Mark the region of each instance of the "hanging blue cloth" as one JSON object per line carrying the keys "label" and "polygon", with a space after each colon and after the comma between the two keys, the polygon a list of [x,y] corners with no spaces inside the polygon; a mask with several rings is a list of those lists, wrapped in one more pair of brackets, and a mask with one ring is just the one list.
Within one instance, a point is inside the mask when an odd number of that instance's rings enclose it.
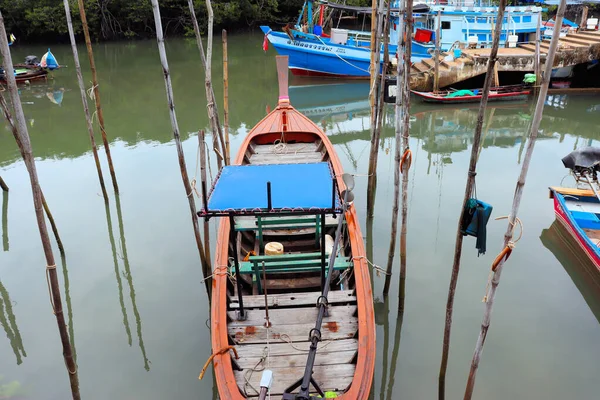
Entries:
{"label": "hanging blue cloth", "polygon": [[48,51],[42,58],[41,66],[50,69],[48,70],[53,70],[59,68],[59,65],[55,57],[51,52],[49,48]]}

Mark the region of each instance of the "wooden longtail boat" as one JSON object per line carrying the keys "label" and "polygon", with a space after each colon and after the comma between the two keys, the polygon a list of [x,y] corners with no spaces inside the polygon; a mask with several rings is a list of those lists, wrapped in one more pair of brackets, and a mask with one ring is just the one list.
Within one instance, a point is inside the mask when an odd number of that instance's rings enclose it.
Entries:
{"label": "wooden longtail boat", "polygon": [[[205,208],[197,214],[206,218],[223,216],[219,227],[212,285],[211,325],[213,364],[220,400],[264,398],[268,377],[260,381],[264,369],[272,372],[271,399],[308,399],[309,394],[334,392],[340,400],[368,399],[373,377],[376,348],[373,297],[363,241],[354,205],[344,201],[348,180],[331,142],[318,126],[293,108],[289,102],[287,57],[277,56],[280,91],[278,106],[251,130],[242,144],[233,165],[223,167],[208,194],[203,190]],[[264,255],[279,247],[272,242],[280,243],[284,250],[273,255]]]}
{"label": "wooden longtail boat", "polygon": [[590,189],[550,187],[550,196],[554,201],[554,207],[556,219],[563,224],[569,233],[576,241],[586,255],[600,272],[600,196],[594,183],[598,184],[597,174],[600,169],[600,149],[591,147],[583,147],[572,152],[562,159],[563,164],[571,170],[577,182],[589,185]]}
{"label": "wooden longtail boat", "polygon": [[[40,68],[30,69],[32,68],[19,68],[15,70],[16,74],[15,76],[17,83],[33,82],[34,81],[47,80],[48,71]],[[3,71],[0,75],[0,83],[6,83],[6,78]]]}
{"label": "wooden longtail boat", "polygon": [[[477,103],[481,101],[482,95],[482,89],[471,90],[474,95],[468,95],[449,97],[448,96],[457,91],[453,90],[448,90],[433,92],[428,92],[410,91],[420,98],[425,102],[434,103],[442,103],[446,104],[457,103]],[[531,89],[529,86],[521,85],[514,85],[510,86],[503,86],[491,88],[488,101],[521,101],[526,100],[531,93]]]}

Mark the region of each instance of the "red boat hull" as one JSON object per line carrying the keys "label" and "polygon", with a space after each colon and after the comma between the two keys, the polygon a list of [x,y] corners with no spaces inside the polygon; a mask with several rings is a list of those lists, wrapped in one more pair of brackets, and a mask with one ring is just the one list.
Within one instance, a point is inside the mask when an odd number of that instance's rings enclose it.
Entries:
{"label": "red boat hull", "polygon": [[[416,95],[426,102],[447,104],[464,103],[476,103],[481,102],[482,95],[468,96],[460,96],[449,98],[436,95],[430,92],[424,92],[412,91],[412,93]],[[520,91],[501,93],[490,93],[487,101],[522,101],[527,100],[532,91],[527,90],[525,91]]]}

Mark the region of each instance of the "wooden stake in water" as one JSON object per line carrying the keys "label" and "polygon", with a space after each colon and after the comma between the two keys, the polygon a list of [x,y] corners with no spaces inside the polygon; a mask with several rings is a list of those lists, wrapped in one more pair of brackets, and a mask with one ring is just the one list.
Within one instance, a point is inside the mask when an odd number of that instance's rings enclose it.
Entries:
{"label": "wooden stake in water", "polygon": [[9,188],[5,181],[3,180],[1,176],[0,177],[0,187],[4,192],[8,192],[9,190]]}
{"label": "wooden stake in water", "polygon": [[441,10],[438,10],[437,17],[436,21],[437,21],[435,42],[434,59],[434,83],[433,88],[434,92],[439,91],[439,74],[440,58],[441,24]]}
{"label": "wooden stake in water", "polygon": [[[69,373],[70,385],[73,399],[80,399],[79,386],[77,367],[74,360],[65,321],[55,261],[44,217],[41,192],[38,180],[37,172],[24,114],[19,96],[16,80],[13,74],[9,72],[6,76],[9,92],[14,109],[19,138],[24,147],[24,160],[30,179],[33,194],[34,206],[39,231],[46,260],[46,272],[53,310],[56,318],[63,350],[64,360]],[[2,56],[5,70],[10,71],[14,70],[2,14],[0,11],[0,52]]]}
{"label": "wooden stake in water", "polygon": [[94,135],[93,126],[88,106],[85,85],[81,71],[81,68],[73,28],[70,8],[68,0],[63,0],[71,45],[74,59],[74,63],[79,87],[81,95],[88,132],[90,139],[93,155],[95,162],[99,180],[104,200],[108,203],[108,195],[105,186],[101,167]]}
{"label": "wooden stake in water", "polygon": [[[410,133],[410,73],[412,50],[410,37],[413,27],[412,13],[413,7],[413,0],[407,0],[405,12],[400,14],[406,14],[406,20],[403,24],[403,31],[407,34],[398,36],[398,78],[396,100],[396,149],[394,155],[396,167],[394,171],[394,201],[392,209],[392,230],[388,255],[387,272],[382,294],[386,295],[389,291],[396,245],[396,236],[398,228],[398,205],[400,193],[400,173],[403,172],[402,177],[402,224],[400,230],[400,285],[398,293],[399,299],[398,308],[399,312],[404,309],[404,300],[406,276],[406,240],[408,209],[408,171],[411,161],[409,141]],[[403,41],[403,36],[407,38]]]}
{"label": "wooden stake in water", "polygon": [[[561,0],[556,14],[553,33],[546,61],[539,94],[530,130],[529,140],[522,167],[515,190],[512,207],[508,220],[508,224],[504,239],[504,248],[511,246],[515,225],[517,221],[517,215],[532,155],[539,130],[555,57],[566,7],[566,0]],[[490,289],[486,297],[484,316],[475,349],[463,400],[468,400],[472,398],[476,375],[490,324],[492,310],[504,263],[508,257],[504,256],[492,272]]]}
{"label": "wooden stake in water", "polygon": [[540,54],[541,32],[541,28],[542,18],[541,13],[539,13],[537,22],[536,31],[535,54],[534,66],[535,70],[534,72],[536,76],[535,87],[534,93],[539,93],[538,87],[540,86],[541,78],[541,58]]}
{"label": "wooden stake in water", "polygon": [[[193,193],[187,171],[183,149],[180,137],[179,129],[175,111],[174,99],[169,69],[165,46],[160,12],[159,7],[158,0],[151,0],[156,29],[157,41],[161,64],[163,69],[163,75],[165,83],[167,99],[174,139],[177,151],[181,175],[186,195],[188,199],[195,239],[202,265],[203,272],[210,271],[210,266],[207,262],[200,233],[198,220]],[[208,282],[208,274],[204,276],[208,293],[210,293],[210,282]]]}
{"label": "wooden stake in water", "polygon": [[228,93],[228,58],[227,35],[227,31],[222,29],[223,62],[223,72],[224,94],[224,128],[223,128],[225,136],[225,153],[226,165],[230,165],[230,153],[229,130],[229,116]]}
{"label": "wooden stake in water", "polygon": [[379,52],[376,47],[377,43],[376,41],[378,32],[378,0],[371,0],[371,28],[370,49],[371,53],[369,70],[370,74],[370,90],[369,94],[371,115],[371,119],[372,125],[374,120],[373,115],[376,95],[375,94],[374,88],[376,80],[376,71],[379,66]]}
{"label": "wooden stake in water", "polygon": [[2,215],[1,219],[2,229],[2,237],[3,251],[7,252],[9,249],[8,223],[8,203],[9,197],[8,192],[2,192]]}
{"label": "wooden stake in water", "polygon": [[487,71],[483,89],[482,90],[482,97],[478,113],[471,153],[467,180],[464,197],[458,222],[453,263],[446,307],[445,323],[442,356],[439,375],[438,388],[438,400],[445,400],[445,382],[449,351],[454,298],[460,267],[460,263],[462,251],[463,236],[461,232],[461,224],[464,214],[464,210],[468,200],[472,196],[475,180],[478,155],[481,140],[484,117],[492,82],[494,67],[497,60],[497,56],[500,39],[501,28],[506,4],[506,0],[500,0],[497,14],[492,46],[488,60]]}
{"label": "wooden stake in water", "polygon": [[84,3],[83,0],[78,0],[78,5],[88,55],[92,77],[93,91],[93,97],[95,104],[97,116],[107,160],[115,194],[119,194],[119,190],[112,160],[109,143],[106,132],[105,127],[103,113],[101,105],[100,94],[95,63],[88,26]]}
{"label": "wooden stake in water", "polygon": [[201,35],[194,8],[193,0],[188,0],[188,4],[192,20],[198,48],[201,55],[201,59],[205,74],[205,87],[207,102],[208,115],[211,125],[213,148],[217,156],[217,165],[220,170],[223,161],[226,161],[224,154],[226,147],[219,121],[218,112],[212,84],[212,80],[211,75],[212,67],[211,63],[212,57],[213,12],[210,0],[206,1],[208,13],[208,30],[207,51],[205,56]]}

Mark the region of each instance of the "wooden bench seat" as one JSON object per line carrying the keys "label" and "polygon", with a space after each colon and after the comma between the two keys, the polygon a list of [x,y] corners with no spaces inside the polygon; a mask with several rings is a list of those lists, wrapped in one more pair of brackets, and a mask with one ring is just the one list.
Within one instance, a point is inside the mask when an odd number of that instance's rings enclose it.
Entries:
{"label": "wooden bench seat", "polygon": [[[244,261],[239,263],[240,274],[253,274],[253,280],[257,285],[259,294],[262,293],[262,269],[263,262],[266,274],[283,273],[296,273],[317,272],[321,271],[321,252],[314,252],[312,253],[305,253],[259,256],[250,256],[248,261]],[[346,257],[339,256],[335,258],[334,270],[344,270],[353,266],[353,262]],[[326,270],[329,265],[329,256],[326,256],[325,262]]]}

